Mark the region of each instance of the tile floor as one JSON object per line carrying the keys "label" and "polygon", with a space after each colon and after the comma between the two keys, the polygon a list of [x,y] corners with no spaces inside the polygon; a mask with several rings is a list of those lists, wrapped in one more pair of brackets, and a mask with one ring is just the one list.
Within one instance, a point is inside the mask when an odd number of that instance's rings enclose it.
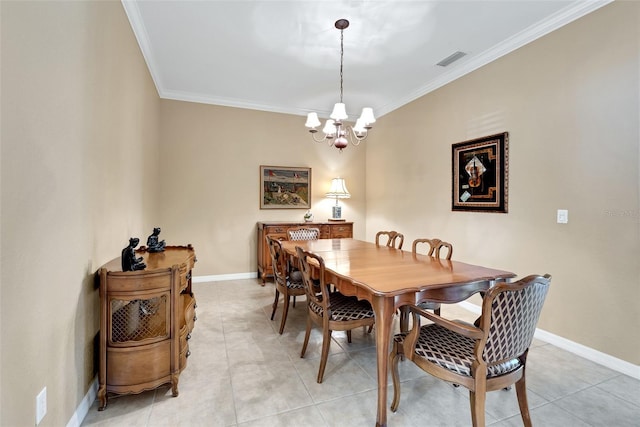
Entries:
{"label": "tile floor", "polygon": [[[376,406],[376,371],[374,335],[365,333],[362,329],[353,331],[353,343],[348,345],[345,333],[335,331],[323,384],[316,383],[321,341],[319,330],[314,328],[305,359],[299,357],[306,321],[304,298],[291,308],[283,335],[278,335],[281,303],[274,321],[269,320],[274,292],[272,283],[262,288],[257,279],[193,284],[197,302],[197,320],[190,345],[191,356],[179,382],[180,396],[173,398],[168,386],[136,395],[110,397],[106,411],[97,411],[97,401],[93,404],[81,426],[349,426],[375,426]],[[535,341],[529,354],[527,381],[530,410],[534,425],[547,427],[608,426],[640,426],[640,381],[581,358],[540,341]],[[455,388],[424,373],[409,362],[401,362],[402,394],[399,410],[388,415],[388,426],[471,426],[468,392],[461,387]],[[498,427],[522,426],[513,389],[488,393],[486,412],[487,425]],[[442,314],[471,321],[473,314],[457,306],[445,306]],[[393,392],[390,385],[389,402]]]}

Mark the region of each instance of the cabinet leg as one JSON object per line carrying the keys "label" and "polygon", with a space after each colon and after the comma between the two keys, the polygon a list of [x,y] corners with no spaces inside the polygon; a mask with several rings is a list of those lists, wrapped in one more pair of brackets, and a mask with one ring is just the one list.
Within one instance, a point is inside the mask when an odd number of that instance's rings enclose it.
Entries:
{"label": "cabinet leg", "polygon": [[98,408],[99,411],[103,411],[106,407],[107,403],[107,399],[106,386],[101,386],[98,391],[98,396],[100,403],[99,407]]}
{"label": "cabinet leg", "polygon": [[172,395],[173,397],[177,397],[179,395],[178,386],[178,376],[176,375],[172,375]]}

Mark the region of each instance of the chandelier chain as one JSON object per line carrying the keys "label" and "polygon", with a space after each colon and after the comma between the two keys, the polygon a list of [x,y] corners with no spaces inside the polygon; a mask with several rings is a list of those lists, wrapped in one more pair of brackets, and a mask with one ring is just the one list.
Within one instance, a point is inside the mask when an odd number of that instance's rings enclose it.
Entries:
{"label": "chandelier chain", "polygon": [[343,34],[344,30],[342,29],[340,30],[341,34],[341,47],[340,68],[340,101],[342,104],[343,100],[343,55],[344,51],[343,42]]}

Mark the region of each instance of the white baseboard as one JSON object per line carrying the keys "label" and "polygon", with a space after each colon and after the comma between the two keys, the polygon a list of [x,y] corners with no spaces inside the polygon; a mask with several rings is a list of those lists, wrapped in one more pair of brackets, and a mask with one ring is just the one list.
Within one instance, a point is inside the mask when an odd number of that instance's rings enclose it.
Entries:
{"label": "white baseboard", "polygon": [[[625,361],[556,335],[537,328],[534,336],[538,339],[591,361],[636,379],[640,379],[640,366]],[[460,302],[458,305],[478,315],[481,313],[481,307],[468,302]]]}
{"label": "white baseboard", "polygon": [[80,427],[90,408],[96,398],[97,394],[98,386],[98,380],[97,375],[92,382],[87,392],[74,413],[71,418],[67,423],[66,427]]}
{"label": "white baseboard", "polygon": [[236,280],[257,278],[258,276],[257,272],[252,272],[248,273],[244,273],[228,274],[218,275],[198,276],[194,276],[192,280],[193,283],[211,282],[218,281]]}

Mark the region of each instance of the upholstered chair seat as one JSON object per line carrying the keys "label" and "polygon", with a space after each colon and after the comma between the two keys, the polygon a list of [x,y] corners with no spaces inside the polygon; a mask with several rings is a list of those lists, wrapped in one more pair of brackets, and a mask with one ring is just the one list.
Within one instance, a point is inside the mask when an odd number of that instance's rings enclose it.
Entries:
{"label": "upholstered chair seat", "polygon": [[[474,359],[473,351],[476,341],[453,332],[437,324],[430,324],[421,327],[415,350],[416,355],[421,357],[436,365],[460,375],[472,376],[471,369]],[[521,364],[518,357],[487,366],[487,378],[503,375],[520,368]],[[397,334],[394,341],[403,345],[406,334]]]}

